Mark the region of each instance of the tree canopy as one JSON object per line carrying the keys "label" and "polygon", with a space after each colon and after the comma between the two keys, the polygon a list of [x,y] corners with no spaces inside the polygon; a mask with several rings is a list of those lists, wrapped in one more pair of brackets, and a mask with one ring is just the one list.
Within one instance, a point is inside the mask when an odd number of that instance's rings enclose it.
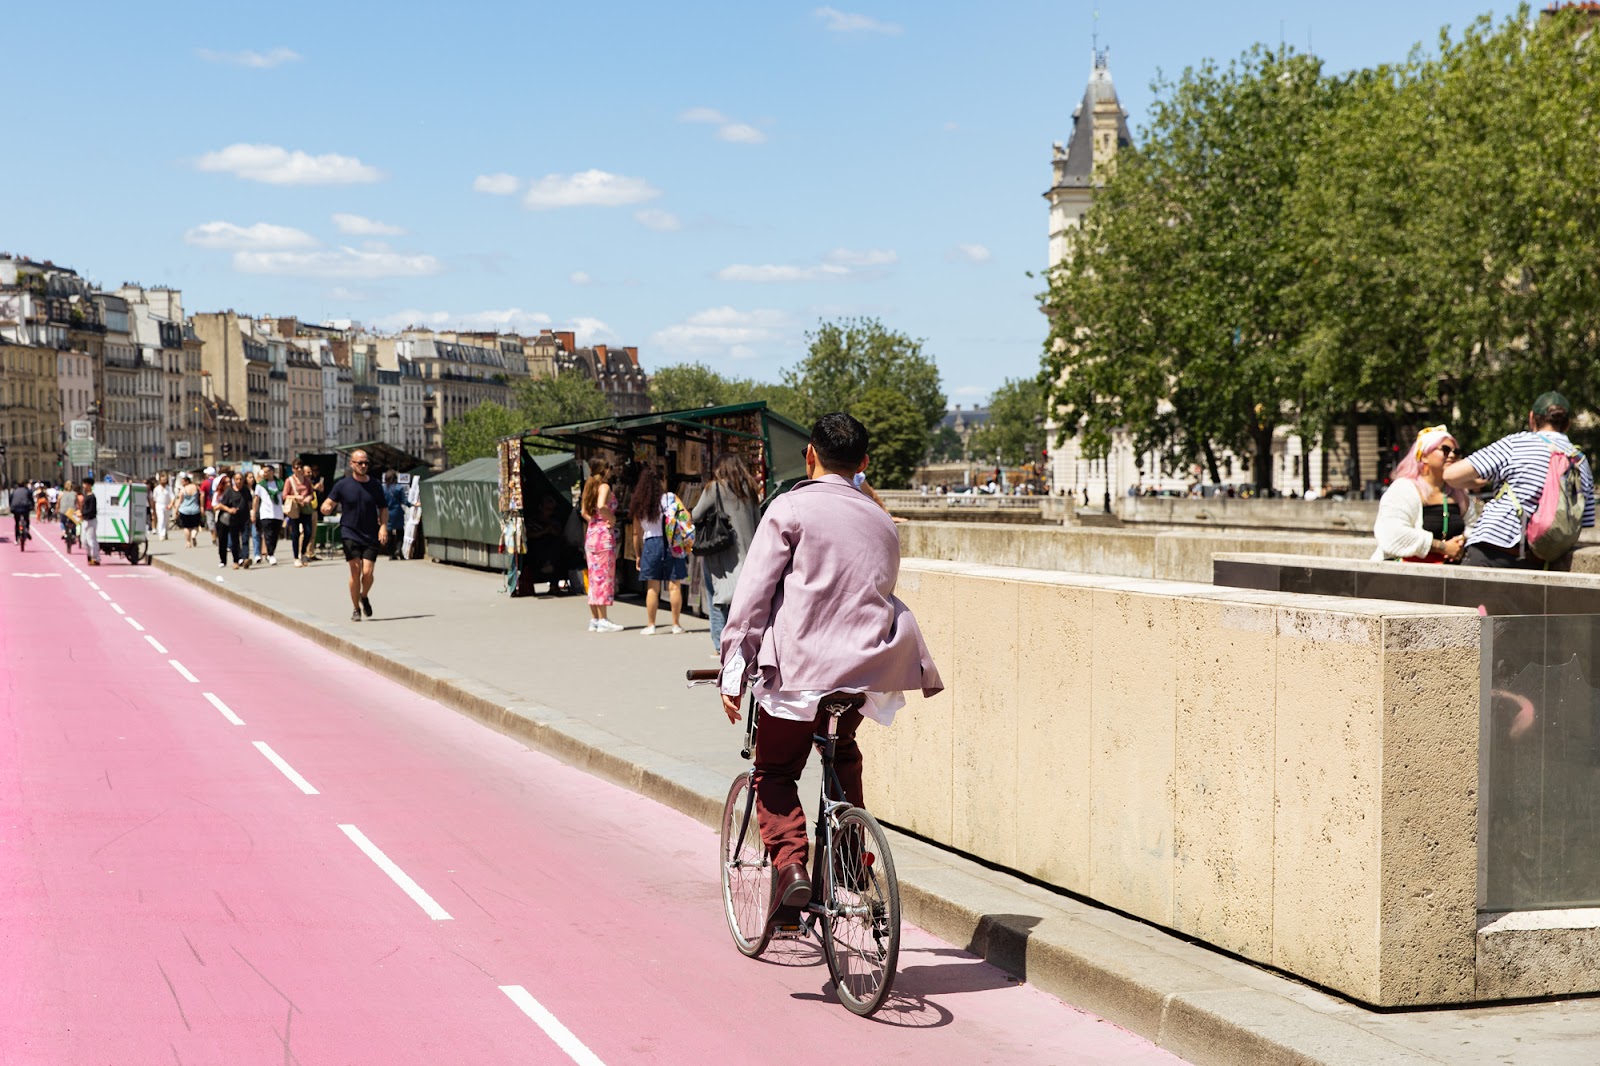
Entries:
{"label": "tree canopy", "polygon": [[1045,405],[1045,391],[1040,379],[1034,378],[1008,379],[991,395],[988,423],[974,432],[970,441],[970,452],[974,459],[987,462],[996,458],[1002,465],[1015,466],[1039,459],[1045,436],[1041,423]]}
{"label": "tree canopy", "polygon": [[1312,57],[1256,47],[1223,68],[1207,62],[1162,85],[1140,145],[1121,151],[1043,298],[1053,324],[1044,367],[1062,435],[1079,432],[1090,456],[1105,455],[1113,432],[1125,428],[1140,451],[1157,450],[1175,462],[1214,461],[1219,448],[1256,456],[1255,478],[1265,482],[1274,427],[1290,426],[1313,441],[1358,418],[1386,420],[1398,429],[1446,419],[1461,440],[1481,442],[1515,428],[1535,394],[1558,387],[1581,408],[1593,409],[1600,329],[1600,267],[1599,36],[1579,11],[1531,20],[1525,7],[1496,26],[1487,18],[1400,63],[1333,77]]}
{"label": "tree canopy", "polygon": [[[594,383],[580,374],[569,373],[519,382],[513,388],[513,406],[509,408],[493,402],[485,402],[467,410],[463,415],[445,423],[442,433],[444,448],[450,465],[459,465],[470,460],[496,454],[496,443],[502,438],[553,425],[603,418],[611,413],[608,402]],[[534,451],[558,451],[560,447],[534,441],[529,444]]]}

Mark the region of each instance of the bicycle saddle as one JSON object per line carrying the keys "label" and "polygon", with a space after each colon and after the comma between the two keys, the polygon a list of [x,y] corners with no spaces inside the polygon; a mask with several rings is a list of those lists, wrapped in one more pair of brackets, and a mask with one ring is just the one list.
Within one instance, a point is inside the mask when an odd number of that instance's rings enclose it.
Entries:
{"label": "bicycle saddle", "polygon": [[856,692],[837,691],[824,696],[819,702],[819,711],[836,716],[841,716],[851,711],[859,711],[864,705],[866,701],[866,693]]}

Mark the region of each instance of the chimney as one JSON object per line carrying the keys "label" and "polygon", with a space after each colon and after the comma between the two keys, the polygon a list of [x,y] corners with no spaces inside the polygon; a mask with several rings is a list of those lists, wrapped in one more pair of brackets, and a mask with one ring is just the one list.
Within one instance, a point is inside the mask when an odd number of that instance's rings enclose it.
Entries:
{"label": "chimney", "polygon": [[568,354],[572,354],[575,349],[575,332],[571,331],[557,331],[555,334],[560,341],[564,350]]}
{"label": "chimney", "polygon": [[600,367],[604,367],[608,357],[608,346],[603,344],[596,344],[594,347]]}
{"label": "chimney", "polygon": [[624,348],[632,364],[635,368],[639,368],[638,348],[634,346]]}

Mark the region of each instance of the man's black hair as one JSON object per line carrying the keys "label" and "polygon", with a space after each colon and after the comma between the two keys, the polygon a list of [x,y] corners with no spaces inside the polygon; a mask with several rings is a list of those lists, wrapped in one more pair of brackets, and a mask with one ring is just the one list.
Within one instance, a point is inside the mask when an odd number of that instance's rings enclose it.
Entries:
{"label": "man's black hair", "polygon": [[866,428],[857,420],[843,411],[823,415],[815,422],[809,441],[823,466],[830,470],[853,470],[859,467],[868,452],[869,440]]}

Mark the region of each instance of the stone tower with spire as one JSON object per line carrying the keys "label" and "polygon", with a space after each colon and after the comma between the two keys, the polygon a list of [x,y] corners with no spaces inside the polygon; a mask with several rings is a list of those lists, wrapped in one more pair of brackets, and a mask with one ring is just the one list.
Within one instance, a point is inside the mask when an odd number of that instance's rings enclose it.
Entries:
{"label": "stone tower with spire", "polygon": [[1117,97],[1109,68],[1109,49],[1093,48],[1091,74],[1082,100],[1073,113],[1073,130],[1067,145],[1057,142],[1053,145],[1052,186],[1044,195],[1049,204],[1049,267],[1053,269],[1067,256],[1069,233],[1079,226],[1093,199],[1096,188],[1103,184],[1118,150],[1131,144],[1126,115]]}

